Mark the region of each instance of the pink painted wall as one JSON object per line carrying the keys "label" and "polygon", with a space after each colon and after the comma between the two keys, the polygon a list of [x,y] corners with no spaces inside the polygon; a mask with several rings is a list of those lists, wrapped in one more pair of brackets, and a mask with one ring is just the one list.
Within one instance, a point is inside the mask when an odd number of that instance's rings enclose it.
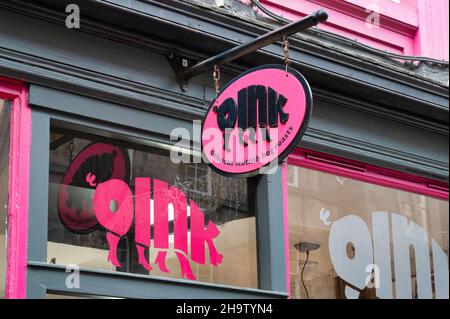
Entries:
{"label": "pink painted wall", "polygon": [[[276,13],[292,20],[298,19],[320,8],[326,9],[330,16],[327,22],[319,26],[319,28],[359,41],[365,44],[394,53],[408,55],[421,55],[434,58],[449,60],[449,5],[448,0],[259,0],[264,6]],[[375,25],[371,22],[376,21],[376,16],[372,14],[375,11],[379,13],[379,25]],[[251,0],[240,0],[248,4]]]}
{"label": "pink painted wall", "polygon": [[449,4],[448,0],[418,0],[419,24],[419,30],[414,40],[415,46],[415,51],[417,55],[429,56],[441,59],[449,60]]}

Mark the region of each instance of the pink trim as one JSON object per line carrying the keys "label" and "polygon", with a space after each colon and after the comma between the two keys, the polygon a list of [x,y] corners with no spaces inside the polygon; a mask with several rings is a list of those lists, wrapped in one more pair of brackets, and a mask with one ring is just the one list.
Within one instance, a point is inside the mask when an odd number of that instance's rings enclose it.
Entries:
{"label": "pink trim", "polygon": [[[414,8],[393,3],[388,6],[395,6],[398,10],[387,10],[384,4],[385,0],[377,0],[384,3],[378,7],[381,11],[380,20],[380,27],[367,28],[366,19],[369,14],[366,11],[366,5],[374,5],[373,0],[362,6],[358,3],[352,3],[342,0],[335,0],[331,1],[323,0],[301,0],[288,2],[284,0],[262,0],[261,2],[269,9],[289,19],[296,20],[320,8],[325,8],[328,12],[330,16],[327,22],[318,26],[318,28],[353,39],[356,39],[363,43],[380,49],[399,54],[413,54],[414,47],[413,38],[417,32],[417,15]],[[389,11],[401,12],[406,14],[400,16],[394,15]],[[401,7],[401,11],[397,8]]]}
{"label": "pink trim", "polygon": [[[390,0],[298,0],[294,1],[280,0],[260,0],[268,9],[291,20],[298,19],[320,8],[325,8],[330,16],[327,22],[319,25],[318,28],[332,32],[361,42],[379,49],[400,54],[413,55],[419,55],[448,60],[449,56],[449,5],[448,0],[402,0],[397,2]],[[366,19],[371,15],[374,9],[380,10],[380,26],[376,27],[366,23]],[[240,1],[249,4],[251,0],[242,0]]]}
{"label": "pink trim", "polygon": [[290,288],[290,265],[289,242],[289,225],[288,221],[289,215],[288,196],[287,179],[288,169],[288,165],[286,161],[281,164],[282,172],[282,185],[284,213],[284,223],[285,245],[286,271],[286,290],[290,298],[291,293]]}
{"label": "pink trim", "polygon": [[390,187],[410,192],[424,195],[444,200],[449,200],[449,195],[448,184],[395,171],[365,164],[313,151],[301,149],[296,149],[288,159],[288,164],[308,168],[358,180],[383,186]]}
{"label": "pink trim", "polygon": [[336,0],[332,1],[326,0],[311,0],[311,1],[347,14],[358,19],[365,21],[368,14],[366,11],[368,5],[376,6],[380,8],[380,21],[381,27],[399,33],[409,36],[414,36],[419,24],[418,19],[418,13],[415,6],[409,6],[402,3],[396,3],[391,0]]}
{"label": "pink trim", "polygon": [[6,289],[5,293],[7,299],[22,299],[26,297],[27,241],[28,219],[29,170],[30,166],[31,126],[31,110],[28,106],[28,93],[26,85],[21,82],[0,78],[0,98],[5,99],[12,100],[10,151],[9,196],[8,227]]}

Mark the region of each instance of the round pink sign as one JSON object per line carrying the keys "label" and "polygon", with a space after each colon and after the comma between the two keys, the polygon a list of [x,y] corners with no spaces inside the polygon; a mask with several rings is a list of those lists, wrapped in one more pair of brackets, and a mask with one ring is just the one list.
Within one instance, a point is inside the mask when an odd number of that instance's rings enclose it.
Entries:
{"label": "round pink sign", "polygon": [[256,175],[270,169],[272,165],[283,161],[297,145],[307,128],[312,111],[312,93],[309,85],[305,78],[297,71],[291,68],[286,69],[284,65],[266,65],[249,70],[230,82],[220,93],[216,99],[211,105],[203,121],[202,128],[202,148],[204,157],[213,169],[224,175],[242,176],[246,177]]}

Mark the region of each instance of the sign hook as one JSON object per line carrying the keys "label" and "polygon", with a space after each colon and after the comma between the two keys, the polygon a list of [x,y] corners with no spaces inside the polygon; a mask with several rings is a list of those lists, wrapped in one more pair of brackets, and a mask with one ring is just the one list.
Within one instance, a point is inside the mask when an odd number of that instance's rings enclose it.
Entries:
{"label": "sign hook", "polygon": [[214,67],[213,76],[214,82],[214,86],[216,94],[216,99],[220,91],[220,81],[221,75],[220,70],[218,65],[215,65]]}
{"label": "sign hook", "polygon": [[69,150],[69,162],[72,162],[74,157],[74,156],[73,152],[74,154],[75,147],[73,139],[72,139],[69,144],[68,146]]}
{"label": "sign hook", "polygon": [[283,60],[286,66],[286,76],[288,76],[288,68],[291,63],[289,55],[289,41],[287,36],[285,36],[282,44],[283,54]]}
{"label": "sign hook", "polygon": [[325,22],[328,18],[327,12],[321,9],[305,17],[298,21],[293,22],[278,29],[273,30],[258,37],[249,42],[241,44],[236,47],[233,47],[217,55],[200,62],[187,68],[183,68],[177,72],[179,80],[182,86],[184,92],[187,84],[190,79],[204,72],[209,70],[214,66],[219,66],[236,60],[246,55],[256,51],[264,47],[296,33],[310,28],[317,25],[322,22]]}

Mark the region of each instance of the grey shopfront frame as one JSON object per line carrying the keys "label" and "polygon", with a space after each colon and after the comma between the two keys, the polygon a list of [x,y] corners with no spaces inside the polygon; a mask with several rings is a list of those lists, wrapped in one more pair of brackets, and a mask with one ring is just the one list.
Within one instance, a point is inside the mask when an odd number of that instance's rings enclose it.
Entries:
{"label": "grey shopfront frame", "polygon": [[[56,1],[42,0],[29,4],[22,1],[8,0],[0,3],[0,75],[21,79],[30,84],[29,91],[33,133],[31,160],[27,292],[28,298],[44,298],[47,290],[71,293],[65,286],[66,268],[46,263],[47,209],[50,124],[80,126],[104,133],[168,143],[170,130],[176,126],[192,130],[191,121],[202,117],[213,93],[211,76],[207,73],[192,80],[186,93],[182,92],[167,58],[170,52],[197,61],[267,31],[264,27],[178,1],[148,1],[132,0],[90,1],[86,0]],[[377,66],[349,55],[340,54],[299,37],[291,39],[291,56],[293,63],[310,81],[314,92],[315,108],[311,124],[300,147],[335,155],[448,183],[448,91],[441,86]],[[180,297],[207,298],[286,297],[286,259],[284,255],[284,236],[281,174],[256,177],[259,290],[243,289],[182,281],[81,269],[81,273],[87,284],[77,293],[120,297],[151,298]],[[281,51],[278,44],[274,44],[223,68],[224,82],[249,67],[281,61]],[[65,4],[78,3],[82,9],[82,29],[70,31],[64,27]],[[119,15],[121,24],[114,23]]]}
{"label": "grey shopfront frame", "polygon": [[184,298],[188,295],[192,298],[275,298],[286,297],[285,251],[278,247],[284,247],[284,220],[278,217],[283,210],[283,203],[277,199],[282,198],[280,169],[276,174],[257,177],[251,181],[255,188],[255,201],[257,224],[259,290],[198,283],[180,280],[171,280],[149,276],[126,274],[88,269],[80,269],[80,288],[71,288],[66,285],[67,274],[65,265],[56,266],[46,263],[47,259],[48,202],[41,198],[48,198],[48,187],[50,127],[55,126],[80,130],[105,137],[115,137],[125,141],[149,141],[170,144],[170,133],[172,128],[183,127],[192,132],[191,122],[133,109],[124,116],[117,117],[117,112],[121,112],[121,106],[51,89],[32,85],[30,89],[30,105],[32,109],[32,141],[30,183],[30,198],[29,221],[29,231],[27,289],[27,298],[44,298],[47,291],[51,292],[131,298]]}

